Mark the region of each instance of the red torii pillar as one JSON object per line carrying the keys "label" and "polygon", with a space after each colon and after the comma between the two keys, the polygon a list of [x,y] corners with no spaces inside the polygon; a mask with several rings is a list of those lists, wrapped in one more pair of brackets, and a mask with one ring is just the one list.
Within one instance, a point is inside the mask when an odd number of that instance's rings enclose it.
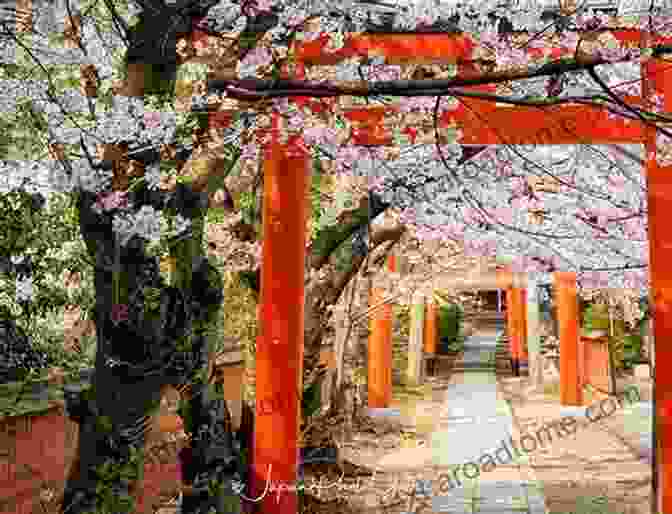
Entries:
{"label": "red torii pillar", "polygon": [[306,247],[306,205],[305,196],[309,163],[308,155],[297,149],[298,137],[291,137],[287,144],[281,144],[279,138],[282,129],[280,116],[274,113],[270,147],[266,148],[264,168],[263,250],[261,284],[262,298],[260,336],[257,340],[256,357],[256,406],[253,468],[254,498],[262,495],[270,474],[270,484],[287,486],[278,494],[266,494],[261,503],[263,513],[297,513],[298,444],[304,329],[304,283]]}
{"label": "red torii pillar", "polygon": [[431,296],[426,304],[426,310],[424,322],[424,329],[423,333],[424,339],[424,351],[428,358],[427,371],[428,375],[433,376],[435,372],[436,361],[435,357],[438,339],[438,310],[436,300]]}
{"label": "red torii pillar", "polygon": [[527,303],[527,289],[524,287],[520,287],[520,316],[522,321],[521,334],[520,356],[519,367],[524,366],[527,370],[529,365],[528,358],[528,326]]}
{"label": "red torii pillar", "polygon": [[424,352],[431,355],[435,354],[438,340],[438,328],[437,324],[438,312],[436,301],[431,297],[426,304],[426,313],[424,322],[425,326],[423,331],[424,337]]}
{"label": "red torii pillar", "polygon": [[[380,408],[389,407],[392,397],[392,364],[393,360],[392,343],[392,306],[389,302],[375,309],[371,316],[367,363],[368,369],[368,407],[373,408]],[[371,291],[370,302],[372,307],[384,300],[383,290],[374,286]],[[396,258],[392,253],[388,258],[388,271],[396,272]]]}
{"label": "red torii pillar", "polygon": [[560,345],[560,386],[561,404],[568,406],[582,406],[582,390],[580,377],[579,350],[579,316],[576,277],[576,273],[566,272],[554,272],[554,286],[557,305],[557,314],[559,327]]}
{"label": "red torii pillar", "polygon": [[516,325],[516,315],[517,311],[516,307],[515,290],[511,287],[506,287],[506,311],[507,329],[509,353],[512,370],[513,373],[517,375],[516,357],[518,352],[517,346],[518,340],[516,333],[517,332]]}
{"label": "red torii pillar", "polygon": [[509,345],[511,353],[512,365],[513,372],[516,376],[520,376],[520,367],[526,353],[524,349],[525,344],[526,320],[525,307],[526,305],[524,300],[523,289],[519,287],[512,287],[507,290],[507,318],[509,321]]}
{"label": "red torii pillar", "polygon": [[[650,275],[653,303],[653,327],[655,350],[655,365],[653,371],[654,386],[655,456],[658,474],[653,480],[657,490],[657,504],[662,514],[672,513],[672,372],[672,347],[668,344],[672,337],[672,243],[672,226],[667,222],[672,196],[672,166],[658,166],[656,159],[656,130],[650,127],[646,132],[646,138],[648,202],[648,233],[650,249]],[[643,65],[643,79],[642,92],[646,96],[655,92],[664,98],[664,111],[669,117],[672,112],[672,64],[668,61],[649,59]]]}
{"label": "red torii pillar", "polygon": [[513,302],[512,288],[513,282],[513,274],[508,266],[496,269],[496,280],[498,291],[504,291],[504,295],[506,328],[506,333],[508,341],[509,357],[513,372],[515,372],[514,357],[514,340],[513,319],[512,314],[514,310],[512,306]]}

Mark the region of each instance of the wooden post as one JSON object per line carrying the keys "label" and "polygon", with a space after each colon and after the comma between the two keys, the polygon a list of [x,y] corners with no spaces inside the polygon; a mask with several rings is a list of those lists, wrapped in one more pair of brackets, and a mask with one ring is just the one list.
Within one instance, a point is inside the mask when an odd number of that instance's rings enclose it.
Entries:
{"label": "wooden post", "polygon": [[[656,495],[652,499],[652,508],[662,513],[672,513],[672,375],[669,371],[672,366],[672,348],[667,343],[672,336],[672,268],[672,226],[667,222],[670,198],[672,194],[672,166],[662,166],[657,164],[656,128],[648,128],[646,136],[646,149],[647,161],[646,168],[648,192],[648,232],[650,252],[650,270],[653,330],[655,364],[653,368],[654,396],[653,400],[655,425],[653,439],[655,443],[654,468],[657,472],[652,479]],[[651,58],[642,63],[642,92],[646,99],[654,93],[662,95],[664,115],[668,116],[672,109],[672,74],[669,70],[670,62]]]}
{"label": "wooden post", "polygon": [[347,341],[348,323],[346,308],[343,306],[337,306],[334,311],[334,316],[336,336],[335,344],[336,364],[336,376],[335,385],[337,390],[340,389],[343,379],[343,373],[345,346]]}
{"label": "wooden post", "polygon": [[424,323],[424,352],[427,358],[428,366],[427,372],[432,376],[434,373],[434,367],[436,350],[438,337],[438,329],[437,325],[438,311],[436,303],[433,297],[429,297],[427,302],[426,309],[426,313]]}
{"label": "wooden post", "polygon": [[[370,330],[368,354],[368,406],[372,408],[380,408],[389,407],[392,396],[392,306],[388,303],[378,308],[373,312],[370,323]],[[381,288],[373,287],[370,298],[371,306],[381,303],[384,299],[384,294]],[[389,255],[388,260],[388,271],[394,272],[396,268],[395,255]]]}
{"label": "wooden post", "polygon": [[522,357],[522,350],[524,334],[524,325],[525,321],[524,316],[522,291],[520,287],[517,287],[517,282],[514,281],[514,286],[507,290],[507,312],[509,331],[509,346],[511,355],[512,367],[515,376],[519,376],[520,372],[520,365]]}
{"label": "wooden post", "polygon": [[520,363],[529,369],[528,333],[527,294],[526,276],[523,277],[524,282],[521,282],[519,290],[520,300],[521,333],[520,342]]}
{"label": "wooden post", "polygon": [[425,297],[421,292],[417,291],[414,295],[411,307],[411,321],[408,356],[407,383],[414,386],[422,384],[422,362],[423,340],[424,325],[425,305]]}
{"label": "wooden post", "polygon": [[524,336],[524,324],[525,326],[524,307],[522,290],[516,283],[516,287],[513,288],[514,310],[513,314],[514,318],[513,322],[515,343],[515,353],[514,357],[515,365],[515,375],[520,377],[520,369],[523,356]]}
{"label": "wooden post", "polygon": [[279,114],[274,113],[270,148],[266,149],[264,168],[263,232],[264,236],[261,284],[263,293],[261,333],[256,352],[256,413],[253,470],[256,496],[262,495],[270,467],[271,484],[278,486],[282,483],[286,488],[278,495],[266,495],[261,504],[263,514],[297,514],[296,490],[298,455],[298,433],[302,349],[304,337],[304,275],[306,228],[305,190],[309,170],[307,157],[296,151],[292,141],[281,144],[279,138],[281,129]]}
{"label": "wooden post", "polygon": [[426,306],[426,314],[424,322],[424,352],[430,354],[436,354],[437,338],[437,308],[436,303],[433,298],[428,298]]}
{"label": "wooden post", "polygon": [[543,386],[543,375],[541,367],[540,354],[539,314],[539,306],[537,292],[537,280],[528,276],[527,291],[527,340],[529,351],[529,362],[528,371],[531,385],[533,389],[540,390]]}
{"label": "wooden post", "polygon": [[582,406],[582,390],[580,385],[579,342],[579,319],[576,274],[572,272],[554,272],[554,281],[557,306],[560,342],[560,370],[561,404],[565,406]]}
{"label": "wooden post", "polygon": [[510,360],[513,374],[515,374],[517,368],[515,360],[517,352],[514,321],[515,317],[514,315],[515,311],[514,292],[512,287],[506,287],[506,301],[507,309],[506,313],[507,329],[507,334]]}

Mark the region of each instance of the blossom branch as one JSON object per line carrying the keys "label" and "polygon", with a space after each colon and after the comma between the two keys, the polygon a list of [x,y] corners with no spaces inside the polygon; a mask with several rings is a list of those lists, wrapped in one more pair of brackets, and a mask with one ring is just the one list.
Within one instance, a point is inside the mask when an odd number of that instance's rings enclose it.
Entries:
{"label": "blossom branch", "polygon": [[227,97],[247,101],[271,98],[279,98],[295,96],[305,96],[317,98],[348,96],[369,97],[378,95],[387,96],[435,96],[446,93],[452,88],[501,83],[539,77],[586,70],[598,66],[633,60],[628,58],[611,61],[581,53],[577,58],[554,61],[538,67],[490,72],[483,72],[468,70],[450,79],[396,80],[372,82],[362,81],[353,81],[349,83],[320,82],[291,79],[267,80],[253,78],[237,79],[218,79],[208,80],[208,90],[215,92],[226,92]]}

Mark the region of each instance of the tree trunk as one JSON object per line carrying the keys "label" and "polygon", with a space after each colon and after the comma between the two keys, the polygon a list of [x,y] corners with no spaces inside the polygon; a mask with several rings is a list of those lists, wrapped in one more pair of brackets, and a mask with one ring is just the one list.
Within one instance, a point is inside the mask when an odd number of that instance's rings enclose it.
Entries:
{"label": "tree trunk", "polygon": [[[143,469],[142,455],[149,418],[158,409],[163,388],[171,384],[185,395],[179,412],[184,418],[184,427],[190,438],[190,445],[180,454],[187,491],[182,505],[182,513],[206,513],[211,506],[219,512],[239,512],[239,506],[231,506],[230,501],[239,498],[228,491],[237,468],[237,459],[233,449],[230,419],[225,402],[209,383],[208,365],[212,355],[212,341],[208,334],[216,320],[222,301],[221,277],[201,254],[202,221],[205,210],[203,195],[194,194],[180,184],[178,191],[183,203],[177,209],[193,221],[194,237],[178,244],[176,253],[181,259],[174,284],[168,285],[159,273],[158,258],[146,256],[142,243],[130,242],[127,248],[117,245],[110,221],[91,210],[95,199],[91,193],[81,192],[79,202],[81,232],[95,265],[97,355],[91,390],[68,399],[68,411],[72,419],[80,423],[79,456],[67,481],[62,511],[74,514],[88,512],[117,513],[134,511],[134,486]],[[112,315],[119,304],[128,306],[127,315],[115,320]],[[207,487],[210,479],[216,479],[225,489],[214,493]]]}

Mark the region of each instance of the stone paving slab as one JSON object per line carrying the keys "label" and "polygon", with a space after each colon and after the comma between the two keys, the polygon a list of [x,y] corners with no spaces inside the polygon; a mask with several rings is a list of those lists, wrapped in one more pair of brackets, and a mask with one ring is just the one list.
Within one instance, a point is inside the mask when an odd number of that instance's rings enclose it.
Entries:
{"label": "stone paving slab", "polygon": [[470,423],[456,426],[452,424],[432,435],[431,446],[436,452],[434,464],[438,466],[444,466],[457,465],[469,462],[476,462],[484,453],[489,453],[499,445],[501,441],[511,437],[510,420],[502,419],[495,423]]}
{"label": "stone paving slab", "polygon": [[447,494],[438,494],[433,497],[432,505],[434,512],[453,513],[477,512],[482,513],[505,513],[517,512],[528,513],[529,511],[526,493],[519,481],[480,481],[475,487],[455,487],[449,490]]}

